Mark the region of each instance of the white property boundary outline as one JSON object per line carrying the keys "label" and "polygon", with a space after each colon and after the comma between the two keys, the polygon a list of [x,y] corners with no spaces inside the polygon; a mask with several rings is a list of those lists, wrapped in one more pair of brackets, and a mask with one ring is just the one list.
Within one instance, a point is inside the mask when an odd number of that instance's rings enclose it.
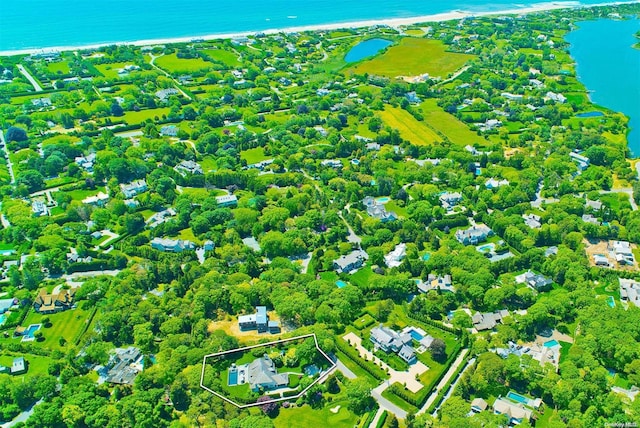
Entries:
{"label": "white property boundary outline", "polygon": [[[201,373],[200,387],[229,403],[241,409],[288,400],[294,400],[299,398],[303,395],[313,386],[328,376],[335,368],[337,364],[320,348],[315,333],[304,335],[274,341],[241,348],[237,348],[230,350],[212,354],[204,355]],[[297,395],[279,398],[274,398],[268,401],[264,401],[241,405],[204,385],[204,377],[207,358],[216,357],[238,352],[246,351],[251,349],[273,345],[303,339],[309,338],[313,337],[316,348],[332,365],[308,386]]]}

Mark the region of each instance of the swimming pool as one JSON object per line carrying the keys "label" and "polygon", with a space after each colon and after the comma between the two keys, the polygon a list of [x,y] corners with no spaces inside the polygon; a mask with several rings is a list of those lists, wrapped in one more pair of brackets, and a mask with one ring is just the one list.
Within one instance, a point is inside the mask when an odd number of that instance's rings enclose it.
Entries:
{"label": "swimming pool", "polygon": [[228,375],[228,385],[230,386],[234,386],[238,384],[238,374],[237,369],[233,368],[231,369],[230,367]]}
{"label": "swimming pool", "polygon": [[419,333],[413,329],[409,331],[410,336],[415,340],[419,342],[419,341],[423,339],[423,336]]}
{"label": "swimming pool", "polygon": [[551,340],[544,343],[544,346],[550,348],[555,346],[559,346],[561,344],[555,340]]}
{"label": "swimming pool", "polygon": [[25,331],[23,335],[22,341],[33,341],[35,337],[34,333],[41,328],[41,324],[31,324]]}
{"label": "swimming pool", "polygon": [[488,252],[492,251],[495,247],[495,244],[491,243],[489,244],[487,244],[477,247],[477,250],[481,252]]}
{"label": "swimming pool", "polygon": [[431,256],[430,253],[425,253],[422,257],[423,261],[427,261],[429,260]]}
{"label": "swimming pool", "polygon": [[528,398],[516,393],[512,391],[511,391],[507,394],[507,398],[508,398],[514,401],[524,404],[529,404],[529,400]]}
{"label": "swimming pool", "polygon": [[[615,306],[615,302],[613,296],[608,296],[607,299],[607,304],[612,308],[616,307]],[[1,325],[1,321],[0,323]]]}
{"label": "swimming pool", "polygon": [[384,204],[390,201],[390,198],[388,197],[379,197],[381,198],[376,198],[376,202]]}
{"label": "swimming pool", "polygon": [[346,286],[347,284],[347,283],[341,280],[337,280],[336,283],[336,284],[338,288],[342,288]]}
{"label": "swimming pool", "polygon": [[6,318],[7,318],[6,314],[2,313],[4,314],[0,314],[0,326],[4,324],[6,322]]}

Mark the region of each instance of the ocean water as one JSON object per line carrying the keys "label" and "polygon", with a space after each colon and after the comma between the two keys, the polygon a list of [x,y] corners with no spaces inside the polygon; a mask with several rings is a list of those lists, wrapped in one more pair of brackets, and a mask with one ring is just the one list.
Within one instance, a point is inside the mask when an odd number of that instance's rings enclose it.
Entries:
{"label": "ocean water", "polygon": [[640,20],[616,20],[602,19],[578,23],[578,29],[568,34],[566,40],[571,44],[570,53],[575,60],[579,80],[591,91],[590,96],[592,102],[615,111],[624,113],[630,120],[629,124],[628,145],[630,150],[636,157],[640,155],[640,50],[633,48],[633,44],[640,41],[633,36],[640,28]]}
{"label": "ocean water", "polygon": [[[1,0],[0,11],[0,51],[107,43],[164,38],[187,37],[285,28],[289,27],[358,21],[363,20],[420,16],[459,10],[471,12],[494,11],[537,5],[541,2],[498,0],[459,0],[454,2],[443,0],[343,0],[339,1],[317,0],[294,1],[286,0],[246,0],[242,2],[203,0],[104,0],[97,2],[82,0]],[[566,3],[596,4],[602,0],[583,0]]]}

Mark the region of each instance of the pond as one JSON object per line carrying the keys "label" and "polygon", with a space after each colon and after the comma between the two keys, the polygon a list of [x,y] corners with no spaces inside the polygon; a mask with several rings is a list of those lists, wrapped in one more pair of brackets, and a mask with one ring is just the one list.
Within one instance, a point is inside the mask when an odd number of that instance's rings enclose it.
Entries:
{"label": "pond", "polygon": [[590,111],[592,112],[588,112],[577,114],[576,117],[579,118],[587,118],[604,116],[604,113],[603,113],[599,111]]}
{"label": "pond", "polygon": [[376,39],[371,39],[361,42],[356,45],[347,53],[344,60],[348,63],[356,62],[369,57],[373,56],[385,48],[392,44],[392,42],[386,39],[374,38]]}

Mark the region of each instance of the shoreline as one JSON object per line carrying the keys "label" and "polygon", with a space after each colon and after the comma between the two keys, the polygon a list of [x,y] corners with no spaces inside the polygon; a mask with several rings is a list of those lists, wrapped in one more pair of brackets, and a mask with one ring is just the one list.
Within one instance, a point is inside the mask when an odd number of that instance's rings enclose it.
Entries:
{"label": "shoreline", "polygon": [[231,39],[261,34],[270,35],[282,33],[335,30],[348,28],[353,29],[364,28],[379,25],[385,25],[391,27],[397,27],[422,23],[447,21],[468,18],[501,15],[521,15],[555,10],[609,6],[640,3],[640,0],[608,2],[590,5],[584,5],[577,1],[562,1],[543,3],[537,5],[519,8],[494,11],[472,12],[459,10],[436,14],[402,18],[386,18],[347,22],[285,27],[285,28],[238,32],[232,33],[212,34],[201,36],[190,36],[154,39],[147,39],[130,41],[104,42],[72,46],[63,46],[6,50],[0,50],[0,56],[28,55],[41,53],[96,49],[107,46],[135,46],[139,47],[151,45],[186,43],[196,40],[202,40],[206,41]]}

